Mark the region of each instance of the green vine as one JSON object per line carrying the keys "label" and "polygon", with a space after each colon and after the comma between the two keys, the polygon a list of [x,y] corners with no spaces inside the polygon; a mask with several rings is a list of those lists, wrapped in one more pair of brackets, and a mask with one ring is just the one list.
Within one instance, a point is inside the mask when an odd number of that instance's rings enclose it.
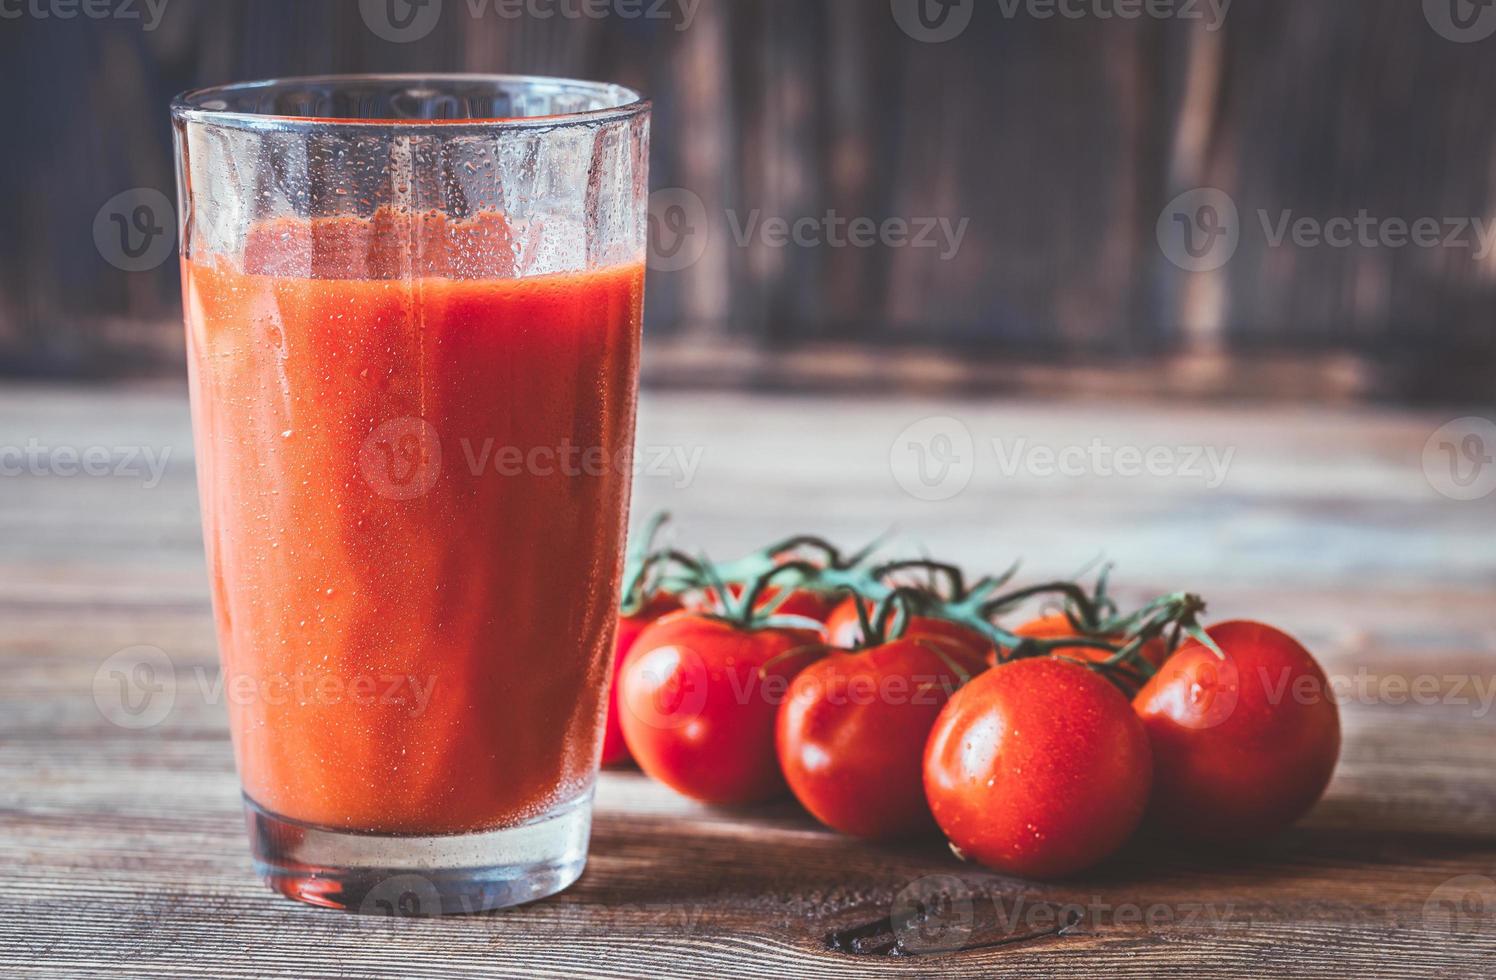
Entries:
{"label": "green vine", "polygon": [[[655,543],[669,515],[661,513],[650,519],[638,547],[629,552],[622,603],[624,615],[639,612],[659,592],[702,595],[704,614],[746,630],[774,628],[821,631],[823,624],[807,617],[783,615],[778,610],[794,591],[809,590],[825,595],[845,594],[854,600],[861,636],[856,653],[903,637],[915,617],[939,619],[968,628],[993,644],[999,664],[1036,657],[1058,656],[1099,672],[1122,688],[1153,677],[1157,669],[1142,652],[1147,645],[1161,638],[1169,656],[1189,637],[1224,659],[1224,654],[1199,624],[1206,603],[1193,593],[1175,593],[1158,598],[1125,615],[1108,592],[1113,565],[1102,566],[1091,589],[1074,580],[1058,580],[1005,591],[1020,569],[1016,564],[1000,575],[986,576],[970,584],[959,566],[926,558],[870,563],[881,539],[847,555],[825,538],[808,534],[792,536],[734,562],[718,564]],[[1039,597],[1057,601],[1074,635],[1040,639],[1018,635],[1000,625],[1001,618]],[[1094,660],[1080,660],[1057,652],[1069,648],[1101,651]],[[930,646],[965,680],[969,675],[936,645]],[[923,581],[910,582],[911,573],[923,573]]]}

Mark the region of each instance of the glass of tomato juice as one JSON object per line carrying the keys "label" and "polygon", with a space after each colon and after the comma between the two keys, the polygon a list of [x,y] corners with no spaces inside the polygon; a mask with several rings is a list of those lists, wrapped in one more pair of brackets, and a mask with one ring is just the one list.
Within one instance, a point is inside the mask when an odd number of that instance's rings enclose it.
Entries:
{"label": "glass of tomato juice", "polygon": [[200,501],[223,681],[256,869],[274,890],[312,904],[386,914],[429,915],[505,907],[557,893],[579,877],[586,859],[630,494],[647,223],[649,103],[619,86],[526,76],[316,76],[189,91],[172,104],[178,163],[183,294]]}

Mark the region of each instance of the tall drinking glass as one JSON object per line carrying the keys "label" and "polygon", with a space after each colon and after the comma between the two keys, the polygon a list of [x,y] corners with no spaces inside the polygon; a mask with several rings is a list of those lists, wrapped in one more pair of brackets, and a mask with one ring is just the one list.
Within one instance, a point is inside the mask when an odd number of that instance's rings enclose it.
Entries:
{"label": "tall drinking glass", "polygon": [[614,85],[507,76],[365,76],[286,79],[189,92],[174,101],[186,329],[200,498],[223,678],[256,869],[275,890],[321,906],[423,915],[504,907],[555,893],[576,880],[585,864],[630,491],[646,235],[649,104]]}

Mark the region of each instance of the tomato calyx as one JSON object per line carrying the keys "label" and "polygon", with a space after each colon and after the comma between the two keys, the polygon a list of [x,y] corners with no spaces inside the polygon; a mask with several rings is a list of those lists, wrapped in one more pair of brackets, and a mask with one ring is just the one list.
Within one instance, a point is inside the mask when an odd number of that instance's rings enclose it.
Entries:
{"label": "tomato calyx", "polygon": [[671,518],[670,512],[662,511],[652,515],[637,543],[629,552],[626,559],[620,601],[620,614],[625,617],[638,615],[660,596],[674,591],[670,584],[669,569],[673,565],[690,570],[696,566],[696,560],[674,549],[656,547],[656,542],[662,528]]}
{"label": "tomato calyx", "polygon": [[839,548],[822,537],[810,534],[800,534],[764,549],[759,555],[775,562],[793,556],[803,557],[807,548],[820,553],[817,567],[828,571],[849,572],[861,567],[882,543],[882,538],[876,539],[850,555],[843,555]]}
{"label": "tomato calyx", "polygon": [[[790,648],[768,659],[758,667],[759,680],[765,680],[783,661],[805,657],[811,662],[824,658],[831,651],[819,638],[822,623],[809,617],[780,614],[777,609],[791,594],[792,586],[804,584],[803,580],[816,578],[821,572],[819,566],[803,561],[785,562],[763,573],[735,594],[726,584],[711,563],[703,561],[698,566],[710,583],[709,594],[715,609],[697,613],[707,618],[720,621],[745,632],[764,630],[810,631],[816,635],[815,641]],[[776,580],[790,576],[794,579],[784,586],[776,586]],[[764,599],[769,590],[776,589],[769,599]]]}
{"label": "tomato calyx", "polygon": [[[1016,564],[1003,576],[985,577],[967,589],[965,582],[965,574],[961,568],[952,564],[928,559],[910,559],[884,563],[871,570],[870,577],[875,582],[887,584],[892,588],[909,587],[953,605],[963,604],[1010,580],[1019,568]],[[915,585],[897,580],[899,574],[920,569],[927,574],[925,583]]]}
{"label": "tomato calyx", "polygon": [[[924,589],[901,585],[880,600],[870,613],[864,596],[851,587],[844,590],[854,601],[862,638],[856,646],[846,652],[856,656],[905,638],[916,615],[942,618],[943,601]],[[939,637],[915,636],[910,638],[914,644],[934,654],[958,678],[958,687],[970,681],[973,674],[954,657]]]}
{"label": "tomato calyx", "polygon": [[[1075,636],[1017,637],[1019,642],[1000,654],[1000,663],[1047,656],[1075,663],[1100,674],[1129,695],[1158,672],[1158,664],[1143,654],[1147,645],[1163,641],[1162,660],[1167,660],[1188,637],[1200,643],[1224,661],[1225,655],[1198,622],[1207,605],[1199,595],[1181,592],[1160,597],[1125,617],[1115,612],[1115,604],[1105,596],[1104,572],[1095,594],[1089,598],[1060,582],[1048,587],[1064,594],[1068,600],[1064,612],[1075,632]],[[1097,657],[1084,659],[1061,652],[1079,649],[1099,651]]]}
{"label": "tomato calyx", "polygon": [[[900,593],[917,616],[945,621],[963,627],[986,640],[997,653],[997,662],[1004,662],[1002,650],[1012,651],[1022,646],[1026,638],[997,624],[997,618],[1028,600],[1044,596],[1056,596],[1064,600],[1082,622],[1099,624],[1115,613],[1115,608],[1104,594],[1104,577],[1094,597],[1074,581],[1056,581],[1031,586],[1005,593],[998,592],[1015,577],[1020,567],[1016,564],[1000,575],[984,577],[968,587],[959,568],[944,563],[919,560],[889,563],[873,570],[874,582],[864,590],[864,601],[883,600]],[[927,583],[916,585],[894,585],[886,580],[913,569],[923,569],[931,574]],[[865,621],[862,627],[866,636],[868,625]]]}
{"label": "tomato calyx", "polygon": [[[887,636],[887,617],[901,612],[906,619],[938,620],[963,627],[976,636],[990,642],[991,628],[980,616],[980,608],[990,600],[993,592],[1007,583],[1018,572],[1017,564],[1000,576],[987,576],[967,587],[963,570],[952,564],[925,559],[912,559],[888,562],[870,569],[860,580],[848,583],[857,600],[843,604],[856,610],[856,619],[861,638],[860,647],[869,646],[869,639],[879,634]],[[917,580],[908,573],[924,571],[924,578]]]}
{"label": "tomato calyx", "polygon": [[822,623],[808,617],[780,614],[779,607],[791,594],[792,588],[817,579],[821,572],[819,566],[803,561],[787,561],[763,572],[737,591],[730,588],[716,567],[703,559],[693,563],[699,574],[706,582],[708,602],[701,615],[724,622],[744,631],[770,629],[809,630],[819,633]]}
{"label": "tomato calyx", "polygon": [[[803,608],[806,594],[831,599],[843,586],[863,584],[867,579],[866,562],[881,543],[881,538],[848,555],[820,535],[799,534],[758,550],[734,562],[712,562],[705,556],[693,557],[665,547],[630,557],[630,573],[625,580],[625,612],[644,604],[651,590],[698,597],[699,602],[688,604],[718,618],[745,623],[742,600],[764,606],[767,612],[784,602],[790,592],[799,592],[799,601],[791,604]],[[659,516],[652,521],[645,549],[651,548]],[[795,569],[796,577],[792,580],[778,578],[787,569]],[[760,627],[765,617],[750,617]],[[644,575],[654,576],[646,583],[640,584]]]}
{"label": "tomato calyx", "polygon": [[[914,641],[937,655],[965,682],[972,675],[924,627],[911,631],[914,621],[937,620],[960,627],[988,643],[987,660],[998,664],[1049,655],[1084,665],[1129,692],[1146,682],[1187,637],[1225,658],[1198,622],[1206,606],[1198,596],[1185,592],[1166,595],[1125,616],[1108,592],[1109,565],[1100,571],[1092,588],[1071,580],[1057,580],[1004,592],[1019,567],[969,583],[960,566],[924,558],[869,563],[881,540],[848,554],[821,536],[798,533],[733,562],[719,564],[669,548],[655,548],[655,540],[668,515],[651,518],[641,551],[630,555],[622,606],[625,616],[642,610],[658,595],[700,597],[686,604],[698,614],[742,630],[822,630],[826,616],[813,613],[791,615],[780,610],[787,600],[798,614],[808,593],[825,598],[850,597],[861,636],[851,652],[871,650],[915,632]],[[1039,598],[1057,599],[1068,627],[1033,635],[1004,628],[1000,620],[1026,602]]]}
{"label": "tomato calyx", "polygon": [[[710,566],[715,580],[709,584],[735,586],[745,593],[750,591],[755,583],[764,583],[756,600],[776,605],[784,599],[789,591],[798,589],[830,597],[846,587],[862,584],[867,578],[866,562],[883,542],[878,538],[849,555],[825,538],[811,534],[799,534],[773,544],[734,562]],[[765,600],[768,580],[787,567],[799,569],[800,580],[790,582],[772,598]]]}
{"label": "tomato calyx", "polygon": [[896,588],[875,605],[870,613],[866,597],[854,588],[848,587],[843,590],[845,594],[856,600],[855,607],[863,640],[850,652],[860,652],[880,646],[904,636],[913,617],[917,614],[938,611],[931,607],[939,605],[939,601],[929,593],[917,588],[907,587]]}

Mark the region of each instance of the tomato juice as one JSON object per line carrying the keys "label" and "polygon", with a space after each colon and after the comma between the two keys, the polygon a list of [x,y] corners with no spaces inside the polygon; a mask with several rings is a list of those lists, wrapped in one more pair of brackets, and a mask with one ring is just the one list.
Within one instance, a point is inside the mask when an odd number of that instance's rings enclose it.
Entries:
{"label": "tomato juice", "polygon": [[227,702],[239,771],[249,800],[276,816],[328,828],[399,834],[443,834],[511,827],[590,791],[599,752],[629,496],[644,269],[640,264],[529,276],[516,270],[515,232],[500,215],[402,217],[387,209],[365,218],[276,219],[253,227],[241,257],[194,253],[183,265],[189,365],[204,533]]}

